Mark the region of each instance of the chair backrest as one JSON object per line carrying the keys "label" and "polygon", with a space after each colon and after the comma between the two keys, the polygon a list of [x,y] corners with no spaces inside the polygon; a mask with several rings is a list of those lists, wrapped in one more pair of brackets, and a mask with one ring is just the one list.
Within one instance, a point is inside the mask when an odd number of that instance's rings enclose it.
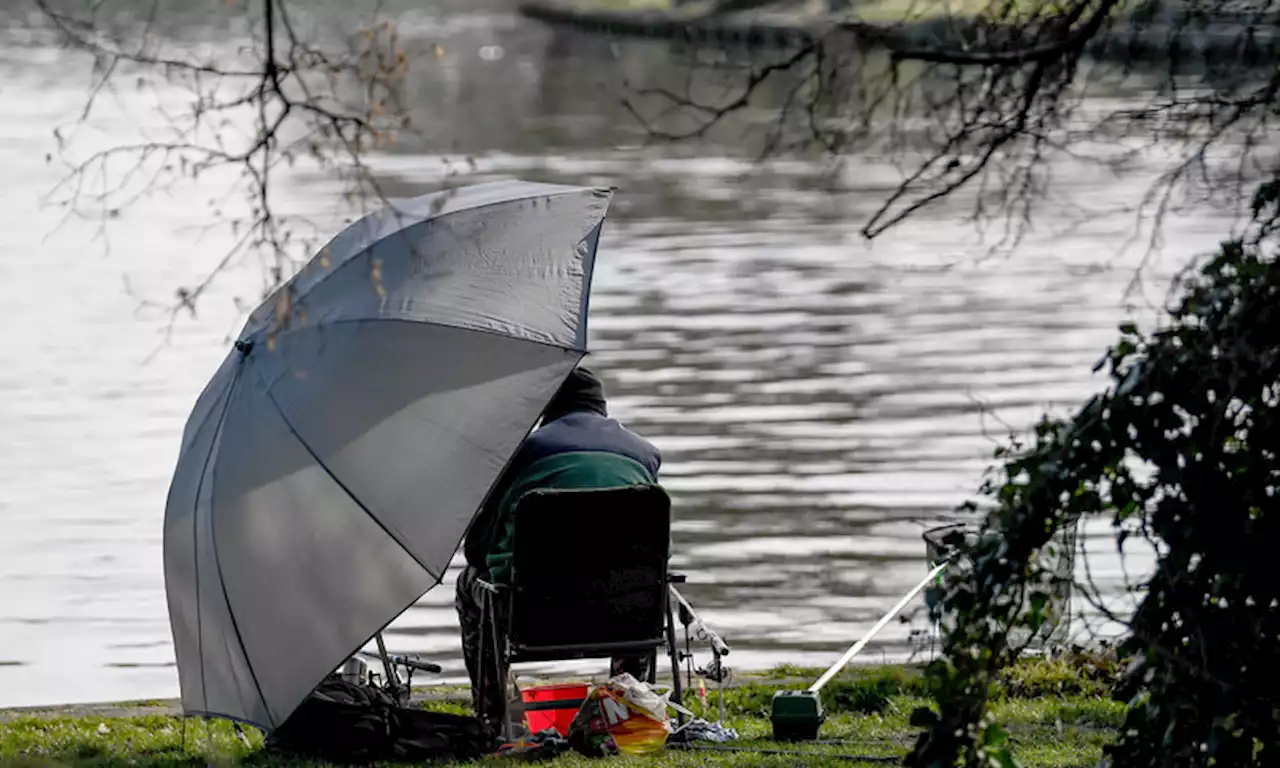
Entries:
{"label": "chair backrest", "polygon": [[598,490],[533,490],[519,499],[514,512],[515,520],[510,637],[514,655],[532,660],[578,658],[611,655],[606,648],[631,643],[653,647],[662,642],[666,607],[668,554],[670,535],[670,499],[660,486],[640,485]]}

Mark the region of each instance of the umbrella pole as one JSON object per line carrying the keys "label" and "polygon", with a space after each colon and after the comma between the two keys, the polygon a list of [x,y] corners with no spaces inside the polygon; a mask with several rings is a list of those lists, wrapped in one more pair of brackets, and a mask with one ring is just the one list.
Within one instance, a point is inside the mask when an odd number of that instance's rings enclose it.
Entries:
{"label": "umbrella pole", "polygon": [[398,679],[395,674],[394,669],[390,661],[381,632],[375,635],[376,642],[381,660],[383,665],[386,682],[386,686],[390,689],[393,697],[399,700],[398,689]]}

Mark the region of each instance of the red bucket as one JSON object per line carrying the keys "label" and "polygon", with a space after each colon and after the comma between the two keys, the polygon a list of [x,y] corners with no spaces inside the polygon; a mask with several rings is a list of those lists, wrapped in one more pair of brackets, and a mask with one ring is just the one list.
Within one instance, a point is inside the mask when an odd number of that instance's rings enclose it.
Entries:
{"label": "red bucket", "polygon": [[527,704],[553,702],[565,702],[562,707],[525,712],[526,725],[533,734],[548,728],[554,728],[563,736],[567,736],[571,724],[581,704],[588,694],[589,686],[586,682],[532,687],[522,690],[522,700]]}

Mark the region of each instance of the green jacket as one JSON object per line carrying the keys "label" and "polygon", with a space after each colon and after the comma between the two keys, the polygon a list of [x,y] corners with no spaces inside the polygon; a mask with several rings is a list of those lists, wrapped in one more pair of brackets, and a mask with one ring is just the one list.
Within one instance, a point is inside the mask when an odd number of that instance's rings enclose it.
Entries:
{"label": "green jacket", "polygon": [[638,485],[656,484],[656,479],[643,465],[633,459],[616,454],[596,451],[578,451],[551,455],[535,461],[512,478],[510,486],[496,501],[496,528],[490,541],[485,560],[490,579],[496,583],[510,583],[514,540],[514,507],[523,494],[536,489],[598,489]]}

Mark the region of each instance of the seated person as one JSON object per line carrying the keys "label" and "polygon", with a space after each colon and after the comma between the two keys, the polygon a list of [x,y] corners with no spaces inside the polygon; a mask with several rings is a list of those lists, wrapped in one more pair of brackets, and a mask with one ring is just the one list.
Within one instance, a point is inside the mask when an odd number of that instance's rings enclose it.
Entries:
{"label": "seated person", "polygon": [[[591,371],[581,366],[574,369],[544,411],[541,426],[527,437],[468,531],[464,547],[467,564],[458,579],[455,604],[461,627],[464,658],[472,686],[473,707],[478,717],[496,730],[501,724],[496,721],[501,707],[501,676],[508,674],[489,641],[484,643],[486,659],[480,658],[484,591],[476,584],[477,578],[493,583],[510,583],[514,525],[513,507],[523,494],[535,489],[598,489],[656,483],[661,460],[659,449],[608,416],[602,383]],[[647,676],[648,657],[613,659],[612,674],[629,673],[641,680]],[[479,690],[480,665],[484,665],[485,690]]]}

